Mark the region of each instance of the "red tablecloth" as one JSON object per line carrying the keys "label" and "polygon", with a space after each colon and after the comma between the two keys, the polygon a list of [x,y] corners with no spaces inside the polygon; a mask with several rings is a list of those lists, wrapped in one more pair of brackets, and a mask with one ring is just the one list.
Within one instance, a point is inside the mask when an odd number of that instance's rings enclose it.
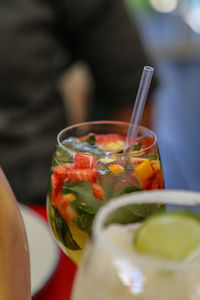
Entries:
{"label": "red tablecloth", "polygon": [[[70,298],[71,291],[74,278],[76,270],[76,266],[60,249],[60,257],[58,265],[55,272],[52,277],[49,281],[37,295],[34,295],[33,300],[69,300]],[[39,214],[47,221],[46,207],[44,206],[33,206],[33,205],[29,207]]]}

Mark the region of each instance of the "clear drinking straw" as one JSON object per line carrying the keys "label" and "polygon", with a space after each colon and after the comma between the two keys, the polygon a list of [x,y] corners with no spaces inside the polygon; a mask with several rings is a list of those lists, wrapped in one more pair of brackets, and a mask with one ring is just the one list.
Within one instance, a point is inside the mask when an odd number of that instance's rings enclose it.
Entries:
{"label": "clear drinking straw", "polygon": [[142,116],[145,104],[149,89],[154,70],[153,68],[149,66],[145,66],[143,70],[142,76],[141,78],[139,87],[135,103],[132,114],[128,131],[125,143],[124,149],[124,153],[126,152],[128,148],[130,148],[134,147],[135,141]]}

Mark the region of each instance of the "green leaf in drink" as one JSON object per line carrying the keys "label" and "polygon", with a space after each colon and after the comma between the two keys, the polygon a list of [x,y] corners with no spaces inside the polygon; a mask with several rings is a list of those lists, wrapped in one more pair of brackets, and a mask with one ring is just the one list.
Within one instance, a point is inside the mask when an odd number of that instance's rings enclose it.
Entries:
{"label": "green leaf in drink", "polygon": [[69,151],[64,150],[61,146],[57,146],[56,149],[55,155],[53,157],[52,163],[52,167],[54,167],[59,164],[66,163],[72,163],[73,159],[72,155],[69,152]]}
{"label": "green leaf in drink", "polygon": [[66,247],[72,250],[79,250],[81,249],[74,239],[73,238],[69,228],[67,224],[62,217],[61,217],[56,208],[54,208],[54,216],[56,231],[59,236],[59,238],[64,245]]}
{"label": "green leaf in drink", "polygon": [[76,211],[78,211],[92,215],[95,215],[99,209],[104,203],[105,202],[99,200],[93,196],[92,188],[92,184],[89,182],[82,182],[78,184],[74,185],[71,185],[71,183],[66,182],[63,190],[66,194],[69,193],[73,193],[77,199],[71,203],[72,208]]}
{"label": "green leaf in drink", "polygon": [[131,185],[127,185],[121,192],[120,190],[120,196],[122,196],[122,195],[130,193],[135,192],[141,191],[141,189],[135,186]]}
{"label": "green leaf in drink", "polygon": [[96,139],[94,135],[90,135],[86,141],[87,143],[91,145],[95,145],[96,141]]}

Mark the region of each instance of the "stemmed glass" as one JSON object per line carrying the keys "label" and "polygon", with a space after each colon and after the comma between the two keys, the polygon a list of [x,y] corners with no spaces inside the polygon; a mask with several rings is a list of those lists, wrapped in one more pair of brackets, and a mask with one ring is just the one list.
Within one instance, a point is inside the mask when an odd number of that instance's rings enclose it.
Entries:
{"label": "stemmed glass", "polygon": [[[117,199],[112,200],[99,210],[94,222],[92,238],[89,241],[80,264],[78,270],[73,289],[72,300],[125,300],[131,300],[135,299],[146,300],[153,300],[157,299],[168,300],[200,300],[199,288],[200,284],[200,214],[200,193],[188,191],[182,191],[164,190],[162,191],[148,191],[126,195],[115,201]],[[173,233],[167,237],[171,243],[170,251],[177,255],[177,246],[180,254],[193,245],[195,240],[198,246],[192,254],[183,259],[169,259],[152,256],[138,252],[134,245],[140,223],[127,222],[126,211],[139,211],[148,209],[149,205],[152,206],[161,203],[166,206],[166,211],[170,211],[170,216],[177,218],[181,215],[184,221],[181,228],[178,226],[171,228],[183,245],[176,241],[171,242]],[[189,229],[193,229],[187,238],[180,234],[184,231],[185,224],[189,224]],[[156,215],[161,221],[161,217],[166,216],[165,211],[154,214],[153,219]],[[152,239],[148,238],[151,242],[158,233],[157,228],[155,233],[148,231]],[[163,247],[162,251],[166,252],[167,244],[157,245],[157,248]],[[166,226],[165,221],[161,225]],[[189,223],[185,222],[189,219]]]}
{"label": "stemmed glass", "polygon": [[[94,122],[89,122],[73,125],[63,130],[58,134],[56,149],[52,161],[47,199],[47,204],[48,218],[53,232],[58,243],[65,253],[78,265],[86,242],[91,233],[92,224],[95,216],[100,207],[107,203],[111,198],[116,197],[132,192],[144,190],[163,189],[164,185],[161,163],[155,134],[150,130],[144,127],[140,126],[134,148],[124,153],[123,148],[125,144],[129,123],[116,121],[98,121]],[[130,215],[127,214],[127,219],[134,216],[135,220],[140,220],[146,217],[146,212],[138,214],[136,212]],[[152,209],[157,210],[161,207],[155,205]]]}

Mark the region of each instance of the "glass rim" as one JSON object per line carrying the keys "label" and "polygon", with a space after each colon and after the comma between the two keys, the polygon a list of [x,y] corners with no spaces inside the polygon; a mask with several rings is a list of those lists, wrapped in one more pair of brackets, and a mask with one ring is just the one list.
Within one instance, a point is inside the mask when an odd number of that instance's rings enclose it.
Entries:
{"label": "glass rim", "polygon": [[141,191],[132,193],[128,195],[122,196],[120,198],[115,198],[111,199],[108,203],[101,207],[96,216],[94,220],[92,232],[92,237],[103,246],[110,253],[115,253],[119,256],[122,256],[129,261],[135,262],[153,269],[162,269],[174,271],[181,270],[191,270],[199,269],[199,263],[184,263],[184,260],[179,261],[177,260],[171,260],[159,258],[156,258],[142,254],[133,250],[133,255],[124,252],[113,245],[105,236],[103,232],[104,228],[104,223],[107,217],[112,211],[125,205],[147,203],[152,203],[152,196],[153,198],[153,203],[167,204],[182,205],[192,206],[200,204],[200,193],[195,191],[183,190],[167,189],[169,190],[157,190]]}
{"label": "glass rim", "polygon": [[[100,121],[92,121],[77,123],[66,127],[60,131],[57,135],[57,142],[58,144],[63,150],[72,152],[76,153],[80,153],[83,155],[90,155],[86,152],[81,152],[74,150],[71,149],[63,145],[60,139],[61,135],[67,131],[74,129],[78,127],[91,125],[112,124],[127,126],[127,131],[128,133],[129,122],[112,120],[102,120]],[[144,126],[140,125],[139,128],[148,132],[149,132],[149,136],[151,135],[154,139],[152,144],[149,146],[141,150],[134,154],[132,153],[134,152],[126,154],[126,156],[138,157],[139,156],[143,153],[147,151],[157,144],[157,137],[155,133],[150,129]],[[97,157],[104,156],[106,155],[104,154],[93,154],[93,156]],[[125,154],[121,153],[116,153],[114,154],[120,157],[121,156]],[[109,154],[105,156],[114,155],[113,154],[113,153]]]}

